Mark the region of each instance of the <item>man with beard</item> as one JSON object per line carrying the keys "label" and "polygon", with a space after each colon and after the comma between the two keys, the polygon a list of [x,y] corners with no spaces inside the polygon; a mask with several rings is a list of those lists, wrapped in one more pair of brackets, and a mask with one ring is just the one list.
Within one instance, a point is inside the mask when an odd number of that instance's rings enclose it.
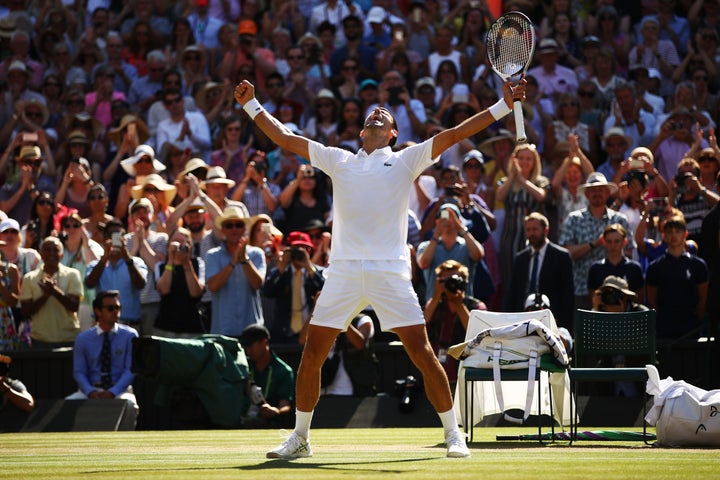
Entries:
{"label": "man with beard", "polygon": [[330,66],[333,77],[340,75],[342,64],[345,59],[352,57],[358,59],[360,69],[359,78],[374,78],[376,73],[375,60],[377,50],[363,42],[363,20],[354,14],[343,17],[342,24],[342,30],[346,39],[346,43],[333,52],[330,59]]}
{"label": "man with beard", "polygon": [[525,79],[513,88],[509,81],[504,84],[504,98],[491,107],[419,144],[394,152],[390,149],[398,139],[398,125],[391,111],[378,106],[367,115],[361,135],[364,147],[356,154],[343,149],[328,147],[294,134],[284,125],[265,111],[255,97],[255,87],[247,79],[236,86],[234,96],[257,126],[276,144],[304,158],[332,178],[334,199],[333,244],[330,263],[332,267],[306,329],[307,336],[296,384],[296,428],[281,445],[266,453],[268,458],[291,459],[313,455],[309,439],[311,419],[320,394],[321,368],[337,336],[363,308],[371,304],[379,316],[382,329],[394,331],[400,338],[409,356],[422,374],[426,393],[443,423],[448,457],[468,457],[470,453],[456,418],[448,379],[429,343],[422,311],[411,283],[409,251],[407,245],[409,194],[415,178],[434,163],[443,152],[461,140],[477,133],[508,114],[514,100],[522,101],[525,97]]}
{"label": "man with beard", "polygon": [[568,250],[548,240],[549,222],[545,216],[537,212],[533,212],[525,217],[525,229],[528,246],[516,254],[513,265],[511,285],[510,291],[511,295],[507,302],[507,311],[514,312],[520,312],[525,310],[525,302],[528,296],[539,293],[547,296],[550,301],[550,308],[559,326],[572,330],[573,315],[574,309],[573,290],[572,260]]}
{"label": "man with beard", "polygon": [[594,172],[588,176],[586,183],[579,186],[578,190],[588,198],[589,203],[588,207],[571,213],[563,225],[558,241],[559,244],[568,249],[573,260],[573,279],[575,295],[575,308],[591,309],[591,303],[587,283],[588,273],[591,265],[605,257],[607,253],[605,248],[603,234],[606,226],[617,223],[627,230],[628,222],[626,216],[607,207],[607,202],[610,196],[618,189],[616,184],[608,181],[602,173]]}

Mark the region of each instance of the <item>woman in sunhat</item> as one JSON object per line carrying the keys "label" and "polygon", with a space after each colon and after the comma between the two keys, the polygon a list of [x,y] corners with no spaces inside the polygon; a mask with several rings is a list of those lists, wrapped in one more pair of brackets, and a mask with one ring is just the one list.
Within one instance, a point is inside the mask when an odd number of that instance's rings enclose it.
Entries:
{"label": "woman in sunhat", "polygon": [[[130,202],[130,189],[134,186],[141,183],[145,177],[153,173],[157,173],[166,169],[165,165],[155,158],[155,151],[148,145],[139,145],[135,150],[132,156],[121,161],[120,164],[125,174],[127,179],[119,188],[115,202],[114,212],[116,217],[122,219],[126,217],[127,213],[127,208]],[[111,189],[111,199],[113,193]]]}
{"label": "woman in sunhat", "polygon": [[[148,198],[151,202],[153,206],[153,210],[155,214],[150,228],[158,232],[168,232],[167,220],[171,215],[174,209],[171,205],[176,194],[176,189],[174,185],[168,184],[158,173],[151,173],[145,177],[141,183],[131,187],[131,195],[133,199],[138,199],[142,197]],[[169,227],[174,229],[174,226]]]}

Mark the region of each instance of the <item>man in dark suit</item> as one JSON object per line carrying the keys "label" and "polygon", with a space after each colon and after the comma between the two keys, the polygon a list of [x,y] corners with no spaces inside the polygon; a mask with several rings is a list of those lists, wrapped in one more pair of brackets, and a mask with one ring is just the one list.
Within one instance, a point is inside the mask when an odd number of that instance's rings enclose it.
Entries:
{"label": "man in dark suit", "polygon": [[550,301],[550,308],[559,327],[565,327],[571,330],[572,326],[574,307],[574,298],[572,268],[572,261],[568,250],[551,242],[547,238],[549,230],[549,223],[545,215],[534,212],[525,217],[525,224],[526,236],[529,246],[516,254],[513,265],[510,294],[506,301],[506,311],[513,312],[519,312],[524,311],[525,301],[529,294],[538,293],[546,295]]}
{"label": "man in dark suit", "polygon": [[308,234],[303,232],[295,231],[288,234],[288,246],[280,252],[276,265],[269,270],[263,287],[263,293],[266,297],[275,299],[273,322],[268,327],[274,343],[298,343],[298,337],[304,324],[309,318],[312,311],[317,293],[322,289],[324,282],[323,269],[310,261],[313,245]]}

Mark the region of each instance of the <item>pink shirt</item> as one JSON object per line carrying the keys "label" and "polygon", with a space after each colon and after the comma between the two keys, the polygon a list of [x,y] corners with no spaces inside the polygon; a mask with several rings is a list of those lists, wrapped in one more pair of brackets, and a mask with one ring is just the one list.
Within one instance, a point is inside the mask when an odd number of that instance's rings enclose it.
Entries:
{"label": "pink shirt", "polygon": [[[108,127],[112,121],[111,108],[111,101],[103,101],[98,104],[95,112],[94,117],[102,123],[104,127]],[[88,107],[96,102],[97,92],[92,92],[85,95],[85,105]],[[125,100],[126,98],[125,94],[117,91],[113,91],[112,96],[112,100]]]}

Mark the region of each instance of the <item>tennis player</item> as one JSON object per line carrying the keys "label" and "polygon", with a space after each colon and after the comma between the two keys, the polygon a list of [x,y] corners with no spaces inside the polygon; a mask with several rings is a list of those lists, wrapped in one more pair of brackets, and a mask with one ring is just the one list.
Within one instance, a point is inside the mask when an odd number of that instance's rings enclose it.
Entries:
{"label": "tennis player", "polygon": [[260,129],[277,145],[307,159],[332,179],[334,219],[332,229],[333,246],[324,286],[311,319],[296,382],[296,428],[281,445],[267,453],[268,458],[291,459],[312,456],[309,433],[312,416],[320,394],[320,370],[336,337],[364,307],[371,304],[379,316],[381,328],[398,334],[410,358],[422,374],[427,397],[440,416],[444,430],[448,457],[468,457],[470,453],[456,419],[448,380],[428,341],[422,310],[411,284],[410,258],[406,242],[410,190],[416,177],[436,161],[443,152],[454,144],[481,131],[510,112],[514,99],[525,100],[525,79],[513,86],[507,81],[503,88],[504,98],[489,108],[417,145],[396,152],[392,150],[398,134],[395,119],[388,109],[380,107],[374,109],[366,118],[361,132],[362,148],[357,154],[326,146],[293,133],[278,120],[264,110],[254,95],[254,86],[246,80],[235,86],[234,97]]}

